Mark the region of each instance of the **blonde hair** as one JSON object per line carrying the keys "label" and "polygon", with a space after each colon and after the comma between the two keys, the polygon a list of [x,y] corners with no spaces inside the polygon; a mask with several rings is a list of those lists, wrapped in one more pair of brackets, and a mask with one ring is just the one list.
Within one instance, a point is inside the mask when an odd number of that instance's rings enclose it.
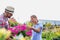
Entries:
{"label": "blonde hair", "polygon": [[37,16],[35,15],[33,15],[30,17],[37,18]]}

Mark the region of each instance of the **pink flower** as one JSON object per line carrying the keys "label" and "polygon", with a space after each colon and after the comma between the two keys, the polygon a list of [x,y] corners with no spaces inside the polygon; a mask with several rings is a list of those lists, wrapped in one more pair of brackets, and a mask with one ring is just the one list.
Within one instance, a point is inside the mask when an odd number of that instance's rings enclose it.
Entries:
{"label": "pink flower", "polygon": [[12,30],[13,29],[9,27],[8,30]]}
{"label": "pink flower", "polygon": [[[22,25],[18,25],[11,28],[8,28],[8,30],[10,30],[13,34],[13,36],[17,35],[18,33],[22,31],[26,31],[26,25],[24,24]],[[32,33],[31,30],[25,33],[28,35],[31,36]]]}
{"label": "pink flower", "polygon": [[32,30],[28,30],[30,31],[26,32],[26,35],[31,36],[32,36]]}
{"label": "pink flower", "polygon": [[14,26],[15,30],[16,30],[20,31],[21,27],[20,25],[16,25],[18,26]]}
{"label": "pink flower", "polygon": [[13,34],[13,36],[16,36],[16,34]]}
{"label": "pink flower", "polygon": [[9,29],[12,33],[14,37],[17,33],[18,35],[18,30],[16,30],[13,28],[8,28],[8,31]]}
{"label": "pink flower", "polygon": [[26,26],[27,25],[23,24],[20,29],[21,31],[25,31],[26,30]]}

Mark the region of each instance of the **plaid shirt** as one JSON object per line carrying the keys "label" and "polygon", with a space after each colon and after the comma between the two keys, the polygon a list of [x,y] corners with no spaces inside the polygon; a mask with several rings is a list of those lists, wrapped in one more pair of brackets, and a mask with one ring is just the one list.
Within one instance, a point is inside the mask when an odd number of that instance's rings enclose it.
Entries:
{"label": "plaid shirt", "polygon": [[1,16],[0,14],[0,28],[5,27],[3,28],[8,28],[9,27],[8,18],[4,17],[3,13]]}

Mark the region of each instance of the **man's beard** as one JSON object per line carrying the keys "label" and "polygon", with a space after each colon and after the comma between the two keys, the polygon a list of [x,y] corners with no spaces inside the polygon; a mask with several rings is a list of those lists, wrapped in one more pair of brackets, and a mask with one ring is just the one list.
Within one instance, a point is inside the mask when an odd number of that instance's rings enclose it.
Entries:
{"label": "man's beard", "polygon": [[10,18],[12,17],[7,17]]}

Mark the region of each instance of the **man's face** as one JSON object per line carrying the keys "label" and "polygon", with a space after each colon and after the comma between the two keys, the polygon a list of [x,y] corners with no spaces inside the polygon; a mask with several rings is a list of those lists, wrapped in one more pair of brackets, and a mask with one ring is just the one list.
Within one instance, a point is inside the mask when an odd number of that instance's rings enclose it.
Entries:
{"label": "man's face", "polygon": [[33,23],[37,22],[37,18],[35,18],[31,17],[31,20]]}
{"label": "man's face", "polygon": [[5,12],[8,18],[12,18],[10,17],[14,14],[8,13],[10,12]]}

